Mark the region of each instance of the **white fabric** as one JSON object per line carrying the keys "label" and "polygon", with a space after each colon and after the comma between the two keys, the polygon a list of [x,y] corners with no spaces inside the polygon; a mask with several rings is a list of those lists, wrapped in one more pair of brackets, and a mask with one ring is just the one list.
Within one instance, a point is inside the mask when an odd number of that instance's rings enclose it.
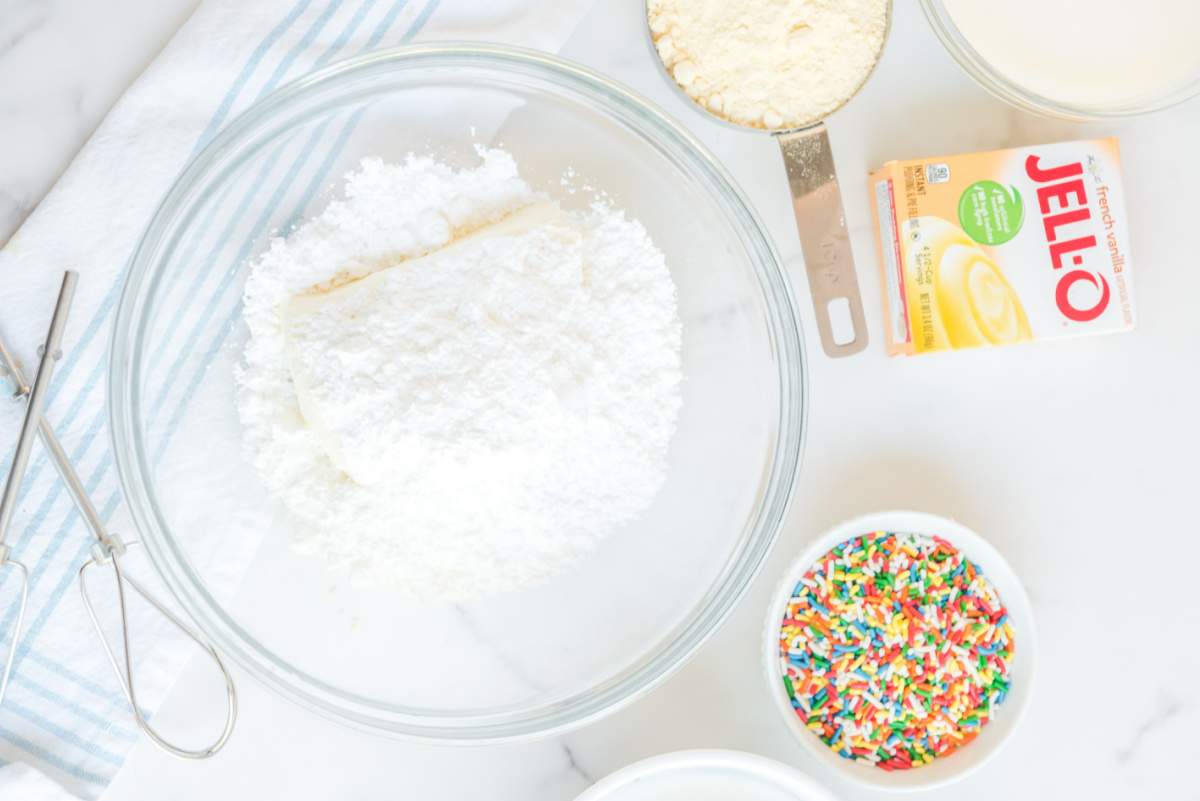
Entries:
{"label": "white fabric", "polygon": [[[199,148],[255,99],[316,66],[369,49],[420,39],[478,39],[556,50],[593,0],[205,0],[150,67],[120,100],[54,188],[0,253],[0,327],[29,366],[46,326],[63,269],[77,269],[81,276],[47,413],[95,501],[113,529],[131,533],[108,443],[104,380],[109,329],[124,268],[144,228],[173,179]],[[138,735],[117,684],[92,633],[73,579],[86,554],[89,538],[39,446],[8,539],[13,555],[31,568],[30,603],[16,669],[0,717],[0,762],[28,762],[85,798],[97,796],[115,774]],[[153,712],[192,652],[177,638],[167,638],[157,619],[136,617],[139,700]],[[0,799],[56,797],[28,792],[29,773],[10,766],[0,772]],[[0,641],[11,635],[12,585],[0,578]],[[0,440],[14,441],[21,411],[15,404],[0,404]],[[96,584],[95,595],[111,602],[111,586]],[[237,565],[224,578],[231,586],[240,579]],[[148,564],[136,566],[146,577]]]}
{"label": "white fabric", "polygon": [[14,763],[0,767],[0,791],[4,798],[20,799],[20,801],[77,801],[77,797],[69,793],[59,785],[32,767],[22,763]]}

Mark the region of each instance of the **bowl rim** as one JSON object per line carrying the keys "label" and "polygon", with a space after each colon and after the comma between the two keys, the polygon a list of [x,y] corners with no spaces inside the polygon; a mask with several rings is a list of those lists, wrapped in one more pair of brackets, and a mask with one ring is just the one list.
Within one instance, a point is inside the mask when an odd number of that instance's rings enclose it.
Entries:
{"label": "bowl rim", "polygon": [[[791,735],[812,757],[830,771],[858,785],[891,792],[908,793],[942,788],[964,779],[992,760],[1007,744],[1018,729],[1030,706],[1037,660],[1037,636],[1032,605],[1019,576],[1000,552],[979,534],[955,520],[928,513],[905,510],[892,510],[861,515],[833,526],[814,540],[787,567],[767,606],[762,639],[763,675],[772,706],[778,711]],[[906,771],[889,772],[855,762],[834,753],[800,723],[782,688],[778,651],[778,634],[783,611],[800,576],[831,548],[855,536],[878,530],[935,535],[942,538],[982,566],[1004,601],[1019,633],[1022,687],[1007,698],[1003,710],[1007,723],[1001,737],[986,744],[977,741],[933,765],[941,767],[939,777],[924,773],[929,766]],[[960,759],[970,752],[975,759]]]}
{"label": "bowl rim", "polygon": [[972,46],[953,21],[942,0],[919,0],[923,12],[936,37],[958,65],[979,85],[995,97],[1019,109],[1049,117],[1080,122],[1085,121],[1116,120],[1162,111],[1184,103],[1200,95],[1200,74],[1196,75],[1190,82],[1154,98],[1104,106],[1093,106],[1056,100],[1033,92],[1007,77]]}
{"label": "bowl rim", "polygon": [[[696,138],[657,106],[621,84],[576,63],[535,50],[494,44],[443,42],[377,50],[336,62],[287,84],[251,106],[214,137],[186,166],[161,202],[131,258],[110,337],[107,381],[110,437],[122,491],[137,530],[158,573],[181,606],[219,651],[274,691],[316,713],[355,728],[401,738],[473,744],[544,737],[587,724],[626,705],[658,686],[693,655],[727,618],[759,572],[779,534],[794,494],[807,427],[808,377],[803,334],[790,282],[771,236],[736,181]],[[270,651],[242,627],[210,595],[168,527],[151,488],[152,468],[139,429],[141,366],[150,304],[142,301],[157,284],[157,263],[173,226],[202,182],[224,154],[253,141],[259,130],[316,89],[370,70],[428,67],[479,66],[506,74],[531,74],[588,100],[597,113],[611,117],[688,164],[722,208],[746,250],[762,295],[769,347],[778,371],[779,403],[765,489],[727,561],[695,608],[646,651],[597,684],[526,707],[508,707],[482,712],[433,710],[399,706],[355,695],[307,674]]]}
{"label": "bowl rim", "polygon": [[832,792],[807,774],[794,767],[755,753],[724,749],[696,749],[670,752],[649,757],[630,764],[607,775],[583,791],[574,801],[620,801],[620,793],[633,784],[657,775],[700,768],[723,768],[767,780],[794,793],[799,801],[837,801]]}

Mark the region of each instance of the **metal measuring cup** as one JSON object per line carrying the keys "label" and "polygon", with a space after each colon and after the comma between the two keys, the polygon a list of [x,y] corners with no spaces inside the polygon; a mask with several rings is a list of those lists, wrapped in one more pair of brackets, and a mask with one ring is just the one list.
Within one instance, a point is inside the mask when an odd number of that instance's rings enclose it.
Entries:
{"label": "metal measuring cup", "polygon": [[[734,123],[703,106],[684,91],[661,60],[650,29],[647,7],[647,35],[651,48],[669,83],[684,97],[711,118],[739,130],[761,131],[774,137],[780,148],[788,178],[794,214],[801,244],[813,305],[823,349],[829,357],[847,357],[864,349],[869,339],[828,132],[821,117],[802,127],[771,129]],[[837,112],[862,89],[877,68],[892,26],[893,2],[889,0],[884,33],[874,65],[856,89],[845,97],[829,114]]]}

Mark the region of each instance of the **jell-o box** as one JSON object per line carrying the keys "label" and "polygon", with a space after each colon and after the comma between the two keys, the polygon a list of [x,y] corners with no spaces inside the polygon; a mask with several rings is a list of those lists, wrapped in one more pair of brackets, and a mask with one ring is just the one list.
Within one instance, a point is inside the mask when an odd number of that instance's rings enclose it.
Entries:
{"label": "jell-o box", "polygon": [[1128,231],[1117,139],[1110,138],[887,163],[870,177],[882,278],[889,354],[908,354],[1131,330],[1135,319]]}

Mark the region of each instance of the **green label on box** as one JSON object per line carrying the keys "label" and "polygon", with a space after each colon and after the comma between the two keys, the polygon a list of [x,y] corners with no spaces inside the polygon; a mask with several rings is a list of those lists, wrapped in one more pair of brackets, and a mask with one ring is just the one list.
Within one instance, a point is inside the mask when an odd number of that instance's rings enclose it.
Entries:
{"label": "green label on box", "polygon": [[960,224],[964,232],[978,243],[988,245],[999,245],[1010,241],[1020,231],[1024,216],[1024,206],[1020,195],[1015,187],[1006,187],[994,181],[982,180],[972,184],[963,193],[959,201],[958,212]]}

